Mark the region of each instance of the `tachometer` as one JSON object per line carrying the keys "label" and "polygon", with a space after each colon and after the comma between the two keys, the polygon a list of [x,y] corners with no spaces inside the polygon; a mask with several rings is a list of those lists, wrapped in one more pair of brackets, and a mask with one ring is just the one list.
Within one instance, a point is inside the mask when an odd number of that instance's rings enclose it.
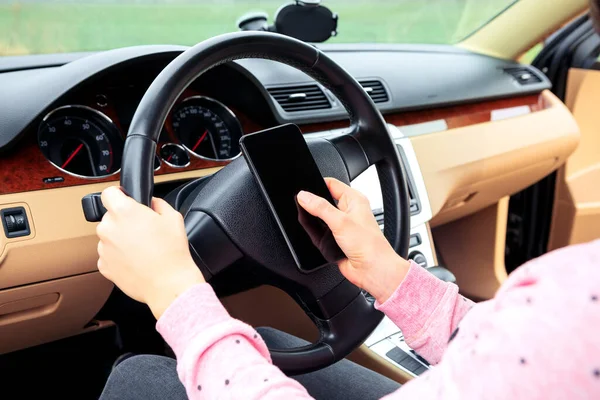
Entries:
{"label": "tachometer", "polygon": [[79,177],[94,178],[106,177],[115,173],[120,169],[122,140],[116,127],[108,117],[96,110],[85,106],[73,105],[58,108],[49,113],[43,120],[38,129],[38,142],[41,150],[47,159],[59,169]]}
{"label": "tachometer", "polygon": [[171,143],[167,143],[162,146],[160,150],[160,154],[165,163],[171,167],[180,168],[188,166],[190,163],[190,159],[188,154],[185,149],[181,146],[177,144]]}
{"label": "tachometer", "polygon": [[199,157],[214,160],[226,160],[234,158],[240,154],[239,141],[242,135],[242,128],[237,118],[225,105],[215,100],[201,96],[194,96],[184,100],[172,113],[172,127],[177,137],[189,152]]}

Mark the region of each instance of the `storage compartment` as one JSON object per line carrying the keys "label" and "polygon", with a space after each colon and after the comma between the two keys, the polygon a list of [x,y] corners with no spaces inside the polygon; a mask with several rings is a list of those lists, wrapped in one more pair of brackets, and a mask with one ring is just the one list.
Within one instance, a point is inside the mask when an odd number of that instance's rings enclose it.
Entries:
{"label": "storage compartment", "polygon": [[0,291],[0,354],[9,352],[37,345],[84,332],[84,327],[96,314],[105,303],[114,286],[97,272]]}

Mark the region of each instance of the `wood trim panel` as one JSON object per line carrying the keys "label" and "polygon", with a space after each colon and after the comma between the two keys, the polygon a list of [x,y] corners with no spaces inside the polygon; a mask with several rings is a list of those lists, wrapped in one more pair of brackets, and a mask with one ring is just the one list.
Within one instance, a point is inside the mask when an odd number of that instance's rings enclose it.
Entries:
{"label": "wood trim panel", "polygon": [[[10,154],[0,158],[0,194],[6,194],[75,186],[102,182],[117,181],[121,178],[119,173],[105,178],[93,179],[83,179],[66,174],[56,168],[44,157],[37,144],[36,138],[32,136],[24,141],[12,150]],[[162,163],[161,167],[154,175],[162,175],[206,168],[225,165],[225,162],[209,161],[190,156],[191,161],[189,166],[185,168],[174,168]],[[44,183],[44,178],[62,177],[62,182]]]}
{"label": "wood trim panel", "polygon": [[[477,103],[460,105],[433,109],[389,114],[385,114],[384,117],[388,123],[401,127],[401,126],[410,125],[439,120],[444,120],[450,130],[476,124],[488,122],[492,120],[492,111],[504,110],[517,107],[525,106],[529,106],[531,112],[535,112],[540,111],[549,107],[542,94],[536,94],[511,98],[487,101]],[[334,122],[302,125],[301,129],[306,133],[343,128],[349,125],[347,121],[336,121]]]}
{"label": "wood trim panel", "polygon": [[[38,148],[35,134],[30,132],[27,138],[9,153],[0,157],[0,194],[5,194],[89,184],[99,182],[117,181],[121,178],[119,174],[100,179],[83,179],[64,174],[49,163]],[[504,99],[426,110],[388,114],[384,116],[388,123],[398,126],[410,125],[444,119],[449,129],[458,128],[491,121],[492,111],[524,106],[528,106],[531,112],[541,111],[549,106],[541,94]],[[163,163],[156,175],[163,175],[226,165],[228,162],[211,161],[200,159],[191,155],[191,164],[184,168],[174,168]],[[314,124],[302,125],[301,129],[306,133],[322,131],[347,127],[347,120]],[[126,135],[115,111],[110,104],[106,107],[99,108],[93,99],[88,99],[84,104],[102,111],[112,119],[123,134]],[[233,110],[240,120],[245,134],[266,128],[257,124],[250,118],[237,110]],[[169,136],[168,141],[177,142],[167,118],[166,130]],[[64,181],[44,184],[44,178],[61,177]],[[180,99],[203,93],[186,90]],[[161,139],[161,143],[166,141]]]}

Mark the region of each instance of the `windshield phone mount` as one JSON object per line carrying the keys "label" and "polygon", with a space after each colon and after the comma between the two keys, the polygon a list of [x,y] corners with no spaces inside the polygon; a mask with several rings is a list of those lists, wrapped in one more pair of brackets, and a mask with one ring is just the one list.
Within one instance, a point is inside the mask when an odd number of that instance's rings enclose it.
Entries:
{"label": "windshield phone mount", "polygon": [[237,22],[238,28],[243,31],[265,31],[283,34],[306,42],[317,43],[324,42],[333,36],[337,36],[337,28],[338,16],[326,7],[320,4],[322,0],[296,0],[295,2],[281,6],[277,11],[274,17],[275,21],[273,25],[268,25],[268,14],[264,12],[253,12],[243,15]]}

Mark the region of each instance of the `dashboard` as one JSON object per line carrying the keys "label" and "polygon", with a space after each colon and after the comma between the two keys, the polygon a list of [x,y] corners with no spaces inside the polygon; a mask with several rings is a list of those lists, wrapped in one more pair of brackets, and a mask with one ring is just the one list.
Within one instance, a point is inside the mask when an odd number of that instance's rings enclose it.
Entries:
{"label": "dashboard", "polygon": [[[142,46],[91,54],[73,54],[29,57],[6,57],[0,60],[0,109],[4,110],[0,119],[0,180],[0,194],[15,193],[118,180],[123,143],[132,117],[145,90],[162,69],[185,48],[174,46]],[[329,55],[348,69],[370,93],[390,124],[401,127],[406,135],[421,135],[491,121],[493,110],[508,109],[515,116],[544,109],[545,104],[538,95],[550,85],[542,73],[510,61],[496,59],[445,46],[360,46],[329,45],[322,47]],[[270,60],[248,59],[219,66],[200,77],[182,94],[164,122],[154,163],[156,176],[223,166],[240,154],[238,142],[241,135],[286,122],[298,123],[306,134],[347,126],[347,113],[331,92],[294,68]],[[290,101],[294,96],[308,96],[303,103]],[[365,62],[359,64],[352,62],[357,53]],[[518,80],[528,75],[525,84]]]}
{"label": "dashboard", "polygon": [[[11,176],[5,177],[0,193],[8,193],[69,186],[97,181],[110,181],[118,178],[125,137],[137,105],[151,81],[167,63],[155,62],[146,66],[142,74],[131,68],[119,68],[118,75],[113,74],[91,81],[77,88],[55,104],[25,130],[16,147],[2,155],[3,171],[13,170]],[[220,67],[200,78],[182,93],[163,124],[154,162],[155,175],[159,175],[222,166],[240,155],[239,140],[243,134],[260,130],[265,125],[248,116],[253,110],[244,101],[221,92],[231,93],[230,84],[243,89],[248,83],[230,67]],[[226,79],[224,84],[215,86],[215,75]]]}
{"label": "dashboard", "polygon": [[[163,68],[186,48],[178,46],[141,46],[100,52],[0,58],[0,210],[20,209],[29,222],[29,234],[18,237],[0,236],[0,354],[88,331],[88,325],[109,297],[113,286],[98,274],[95,226],[85,220],[81,206],[82,197],[118,183],[124,140],[136,109],[146,89]],[[422,253],[428,266],[437,262],[430,228],[467,217],[536,182],[560,166],[579,143],[579,131],[568,109],[549,90],[550,84],[542,73],[531,67],[446,46],[356,45],[322,45],[322,50],[351,73],[368,92],[386,120],[395,143],[402,147],[413,183],[411,190],[417,209],[410,218],[416,244],[413,250]],[[296,123],[308,137],[332,137],[348,127],[348,114],[330,91],[301,72],[271,60],[251,59],[227,63],[211,69],[183,91],[163,122],[154,162],[156,189],[165,192],[189,181],[213,174],[241,153],[237,143],[242,135],[285,123]],[[377,174],[371,169],[352,184],[368,195],[377,218],[382,219],[382,203]],[[491,275],[490,285],[481,285],[484,279],[460,282],[464,290],[495,291],[497,273],[487,264],[472,276]],[[465,243],[449,242],[443,247],[465,255]],[[487,220],[484,226],[496,226]]]}

